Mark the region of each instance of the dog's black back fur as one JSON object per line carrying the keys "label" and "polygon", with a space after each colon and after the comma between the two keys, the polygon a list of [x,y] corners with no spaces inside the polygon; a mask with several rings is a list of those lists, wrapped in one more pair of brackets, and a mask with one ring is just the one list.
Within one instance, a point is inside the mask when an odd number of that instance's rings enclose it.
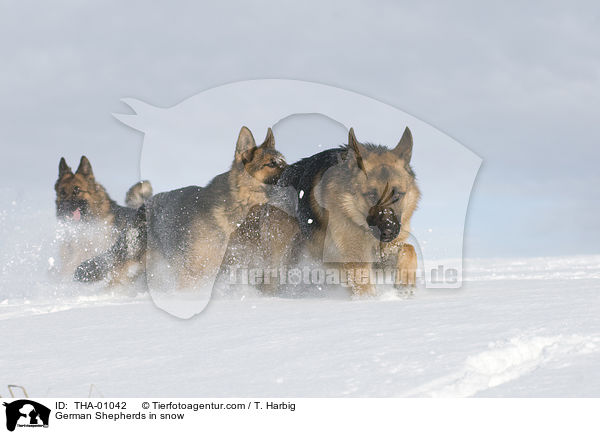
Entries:
{"label": "dog's black back fur", "polygon": [[[322,217],[320,219],[316,214],[310,199],[315,185],[315,181],[328,169],[341,163],[348,156],[348,151],[346,146],[341,146],[343,147],[326,150],[314,155],[302,159],[295,163],[290,165],[284,169],[277,185],[282,188],[293,187],[287,191],[285,200],[289,203],[297,203],[295,210],[295,215],[303,235],[308,238],[312,235],[313,231],[327,225],[327,210],[321,207],[318,211]],[[295,199],[288,196],[292,194],[295,194]],[[298,197],[300,192],[303,192],[302,197]]]}
{"label": "dog's black back fur", "polygon": [[146,204],[148,223],[146,230],[150,232],[150,239],[154,243],[160,243],[160,250],[168,256],[175,254],[179,250],[185,249],[189,239],[188,222],[197,212],[210,208],[210,195],[204,194],[205,188],[197,186],[189,186],[182,188],[157,194],[150,199]]}
{"label": "dog's black back fur", "polygon": [[137,209],[122,206],[111,200],[110,207],[112,212],[114,216],[114,222],[115,228],[119,231],[125,230],[126,228],[131,227],[134,223],[136,219]]}

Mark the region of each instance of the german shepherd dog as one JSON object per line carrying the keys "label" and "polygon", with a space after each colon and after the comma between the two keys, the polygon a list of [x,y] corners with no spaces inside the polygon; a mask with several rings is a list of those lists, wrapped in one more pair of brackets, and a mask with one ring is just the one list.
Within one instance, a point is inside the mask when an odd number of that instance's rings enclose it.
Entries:
{"label": "german shepherd dog", "polygon": [[64,158],[60,158],[58,179],[55,184],[56,198],[56,213],[59,223],[58,239],[60,244],[60,274],[64,277],[73,277],[73,272],[81,262],[94,256],[106,249],[113,244],[121,232],[134,224],[136,217],[136,209],[144,199],[152,194],[152,187],[148,181],[142,181],[131,187],[126,196],[127,207],[120,206],[110,198],[103,186],[96,181],[91,165],[87,157],[82,156],[77,170],[73,173]]}
{"label": "german shepherd dog", "polygon": [[[410,220],[421,196],[410,163],[414,139],[408,127],[394,150],[368,143],[360,144],[350,128],[348,145],[324,151],[288,166],[283,172],[278,183],[278,192],[270,204],[253,208],[239,229],[232,234],[224,264],[228,266],[240,261],[242,251],[251,253],[240,265],[247,265],[259,258],[268,268],[275,269],[297,258],[299,251],[305,250],[315,259],[324,263],[337,263],[355,294],[370,295],[375,291],[370,279],[372,268],[390,268],[395,270],[395,284],[400,285],[414,285],[416,281],[417,255],[413,246],[405,243],[410,234]],[[263,285],[262,289],[273,289],[272,285]]]}
{"label": "german shepherd dog", "polygon": [[220,267],[229,236],[245,218],[252,206],[267,202],[269,187],[276,183],[286,164],[283,155],[276,150],[274,138],[270,127],[263,143],[257,146],[250,130],[243,126],[237,141],[234,160],[230,170],[217,176],[205,187],[191,186],[158,194],[149,199],[139,211],[143,215],[139,220],[144,220],[137,237],[142,240],[136,246],[146,245],[145,252],[127,249],[128,243],[122,239],[103,255],[83,263],[78,269],[76,274],[80,280],[98,280],[116,263],[145,254],[149,280],[163,264],[175,272],[178,287],[188,289],[211,283]]}

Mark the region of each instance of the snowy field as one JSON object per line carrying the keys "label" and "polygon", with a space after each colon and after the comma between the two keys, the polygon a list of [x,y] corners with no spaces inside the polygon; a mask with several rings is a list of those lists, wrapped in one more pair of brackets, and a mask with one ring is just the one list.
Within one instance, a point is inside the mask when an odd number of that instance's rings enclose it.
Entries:
{"label": "snowy field", "polygon": [[10,223],[11,216],[28,213],[3,213],[2,279],[0,289],[0,395],[7,396],[6,384],[24,385],[32,397],[85,397],[94,383],[94,395],[107,397],[182,396],[374,397],[431,396],[547,397],[600,396],[600,260],[600,256],[487,260],[467,260],[463,290],[417,290],[413,296],[400,296],[388,291],[376,299],[354,300],[344,294],[283,298],[266,297],[250,293],[212,301],[204,312],[189,320],[180,320],[158,309],[140,288],[107,290],[100,285],[92,286],[57,283],[47,276],[48,260],[54,247],[51,242],[42,242],[48,226]]}

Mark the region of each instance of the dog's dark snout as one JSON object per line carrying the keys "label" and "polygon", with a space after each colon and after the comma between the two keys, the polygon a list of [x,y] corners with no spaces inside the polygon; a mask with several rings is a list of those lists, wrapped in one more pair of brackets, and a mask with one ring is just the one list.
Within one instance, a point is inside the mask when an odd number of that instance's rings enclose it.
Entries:
{"label": "dog's dark snout", "polygon": [[381,241],[385,242],[389,242],[395,239],[400,232],[401,225],[393,209],[389,208],[383,208],[379,206],[373,206],[370,210],[367,218],[367,222],[371,229],[373,235]]}
{"label": "dog's dark snout", "polygon": [[394,213],[393,215],[386,217],[379,226],[379,229],[381,233],[381,241],[390,241],[394,239],[398,236],[400,229],[400,224]]}
{"label": "dog's dark snout", "polygon": [[381,233],[383,238],[388,238],[392,236],[394,232],[394,229],[390,226],[392,225],[387,225],[387,227],[382,228]]}

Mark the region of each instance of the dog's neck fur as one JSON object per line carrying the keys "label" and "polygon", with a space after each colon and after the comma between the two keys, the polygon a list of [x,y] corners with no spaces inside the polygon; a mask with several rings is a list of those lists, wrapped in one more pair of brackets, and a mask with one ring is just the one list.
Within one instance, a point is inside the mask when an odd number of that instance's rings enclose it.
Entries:
{"label": "dog's neck fur", "polygon": [[228,179],[231,190],[238,192],[238,200],[241,206],[242,210],[240,210],[243,214],[241,218],[245,217],[246,213],[248,212],[249,208],[259,203],[263,203],[267,201],[265,185],[250,175],[245,169],[243,163],[234,161]]}
{"label": "dog's neck fur", "polygon": [[96,183],[96,188],[101,194],[101,198],[95,202],[91,207],[90,205],[90,211],[94,219],[102,220],[111,223],[110,221],[107,221],[108,220],[113,218],[114,211],[117,204],[114,200],[112,200],[102,185]]}

